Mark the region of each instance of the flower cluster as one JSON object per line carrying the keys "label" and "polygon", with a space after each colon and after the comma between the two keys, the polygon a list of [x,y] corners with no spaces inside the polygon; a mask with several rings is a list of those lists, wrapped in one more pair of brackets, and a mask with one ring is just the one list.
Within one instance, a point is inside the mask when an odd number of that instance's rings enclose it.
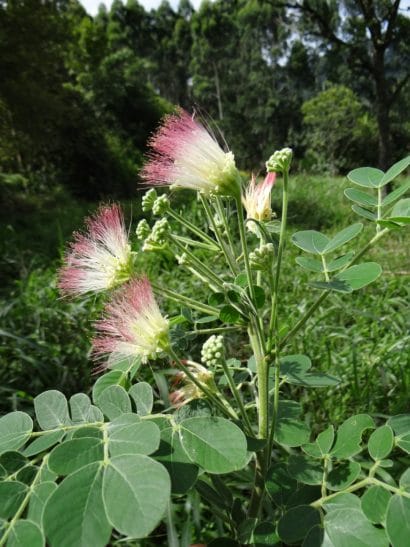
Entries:
{"label": "flower cluster", "polygon": [[129,280],[132,273],[132,256],[122,212],[118,205],[102,206],[99,211],[92,217],[86,220],[87,232],[83,234],[79,233],[75,234],[74,240],[65,258],[65,264],[60,271],[59,287],[64,294],[79,295],[91,292],[97,292],[111,289]]}
{"label": "flower cluster", "polygon": [[159,131],[155,134],[150,143],[151,147],[150,159],[143,169],[141,176],[149,184],[170,186],[174,188],[185,188],[199,191],[205,195],[217,194],[231,196],[239,196],[240,188],[240,178],[232,152],[224,152],[214,138],[197,122],[185,111],[181,110],[177,114],[168,116]]}
{"label": "flower cluster", "polygon": [[93,342],[93,355],[98,358],[109,355],[109,364],[115,364],[126,358],[140,357],[143,363],[158,353],[166,350],[169,346],[169,323],[162,315],[153,294],[151,286],[147,278],[140,278],[132,281],[109,302],[105,309],[105,318],[96,323],[97,335]]}

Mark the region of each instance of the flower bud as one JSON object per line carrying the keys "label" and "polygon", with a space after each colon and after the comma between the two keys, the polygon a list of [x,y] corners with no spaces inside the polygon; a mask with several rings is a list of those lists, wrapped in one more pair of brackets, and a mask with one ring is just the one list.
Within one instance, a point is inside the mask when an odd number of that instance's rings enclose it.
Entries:
{"label": "flower bud", "polygon": [[155,199],[152,209],[152,211],[155,216],[161,216],[165,214],[165,213],[168,209],[170,204],[167,195],[164,194]]}
{"label": "flower bud", "polygon": [[275,152],[269,159],[266,163],[267,172],[271,172],[282,173],[289,170],[292,161],[293,153],[292,149],[288,148],[283,149]]}
{"label": "flower bud", "polygon": [[201,352],[201,361],[205,364],[210,367],[214,367],[222,363],[225,358],[225,351],[223,339],[223,335],[212,335],[203,345]]}
{"label": "flower bud", "polygon": [[147,238],[151,232],[151,229],[146,219],[142,219],[138,224],[136,230],[136,235],[139,240],[142,240]]}
{"label": "flower bud", "polygon": [[267,271],[271,268],[272,262],[274,255],[274,245],[271,243],[266,243],[261,246],[253,251],[249,254],[249,259],[250,265],[253,270]]}
{"label": "flower bud", "polygon": [[147,191],[144,195],[142,199],[142,208],[143,212],[148,212],[152,210],[154,204],[156,199],[157,199],[157,193],[155,189],[151,187],[151,189]]}
{"label": "flower bud", "polygon": [[152,232],[150,237],[154,242],[159,243],[164,243],[166,239],[169,232],[170,227],[168,222],[166,218],[163,218],[163,219],[156,221],[153,227]]}

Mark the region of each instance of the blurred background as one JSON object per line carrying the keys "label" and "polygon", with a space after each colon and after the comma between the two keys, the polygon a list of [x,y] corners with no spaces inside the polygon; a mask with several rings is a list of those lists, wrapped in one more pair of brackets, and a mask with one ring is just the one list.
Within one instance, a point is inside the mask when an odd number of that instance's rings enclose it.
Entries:
{"label": "blurred background", "polygon": [[[290,145],[295,151],[294,173],[298,174],[295,196],[293,227],[321,228],[344,226],[353,217],[350,207],[342,198],[343,176],[354,167],[369,165],[385,168],[408,154],[410,127],[410,1],[386,0],[335,1],[329,0],[216,0],[168,2],[121,0],[99,5],[91,0],[0,0],[0,374],[1,394],[0,411],[22,406],[41,390],[54,386],[69,393],[90,387],[91,379],[88,357],[90,322],[101,306],[94,297],[76,303],[58,299],[55,274],[66,241],[99,200],[120,199],[129,217],[138,218],[138,173],[144,161],[146,142],[162,116],[178,106],[197,112],[232,149],[243,172],[263,172],[264,162],[275,149]],[[354,386],[355,396],[340,390],[340,397],[350,397],[348,404],[361,404],[364,396],[373,398],[376,411],[390,405],[392,394],[399,388],[402,409],[410,379],[406,363],[407,321],[408,265],[402,235],[397,235],[385,252],[387,275],[353,307],[350,318],[341,315],[345,303],[334,301],[335,317],[340,319],[340,337],[330,337],[323,322],[323,343],[309,349],[318,365],[339,366],[347,384]],[[380,390],[364,392],[362,387],[369,384],[369,370],[380,383]],[[370,297],[379,314],[365,317]],[[351,343],[343,355],[338,345],[343,337]],[[353,315],[363,326],[351,332]],[[376,354],[374,336],[378,339],[384,352]],[[376,323],[380,332],[369,334]]]}

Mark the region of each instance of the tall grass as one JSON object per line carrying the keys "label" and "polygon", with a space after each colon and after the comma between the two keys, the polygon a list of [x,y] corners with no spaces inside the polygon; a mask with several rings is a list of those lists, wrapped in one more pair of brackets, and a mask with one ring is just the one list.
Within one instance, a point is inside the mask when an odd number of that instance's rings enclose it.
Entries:
{"label": "tall grass", "polygon": [[[63,195],[46,202],[20,201],[16,209],[7,211],[0,224],[3,281],[0,290],[0,357],[1,411],[23,407],[28,400],[44,389],[57,388],[69,394],[79,390],[88,390],[92,381],[88,353],[93,319],[102,303],[92,297],[79,302],[60,299],[56,287],[56,271],[63,246],[73,230],[81,227],[85,215],[96,208],[96,204],[77,204]],[[377,261],[383,266],[383,276],[370,286],[349,296],[334,294],[327,299],[288,349],[288,353],[304,353],[312,359],[314,367],[340,376],[342,384],[330,390],[290,388],[303,404],[307,420],[318,423],[338,422],[355,412],[369,412],[376,415],[409,411],[408,390],[410,386],[409,313],[408,305],[410,264],[406,247],[406,232],[392,232],[366,258]],[[299,176],[291,179],[289,213],[289,236],[299,229],[316,229],[331,235],[357,219],[342,191],[349,184],[342,178]],[[315,291],[306,284],[316,276],[305,272],[294,261],[299,252],[288,240],[282,283],[283,291],[280,306],[281,327],[285,329],[295,322],[315,298]],[[191,276],[175,275],[175,263],[168,258],[142,254],[138,260],[141,270],[148,268],[158,283],[197,299],[207,298],[207,291],[200,281],[192,282]],[[180,342],[187,354],[199,361],[201,345],[207,334],[186,335],[196,329],[206,329],[206,324],[187,323],[180,331]],[[193,196],[180,193],[172,198],[174,206],[192,220],[200,214]],[[229,346],[232,356],[246,357],[240,332],[232,335]],[[280,192],[273,190],[273,207],[280,217]],[[140,215],[139,207],[128,203],[126,209],[127,217]],[[172,316],[179,312],[171,302],[162,301],[165,311]],[[359,238],[363,244],[375,227],[367,226]],[[218,272],[218,262],[211,265]]]}

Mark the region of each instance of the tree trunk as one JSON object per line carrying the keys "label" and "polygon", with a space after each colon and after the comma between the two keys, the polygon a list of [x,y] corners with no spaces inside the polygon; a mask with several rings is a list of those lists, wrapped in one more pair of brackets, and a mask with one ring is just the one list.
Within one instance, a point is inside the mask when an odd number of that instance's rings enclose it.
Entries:
{"label": "tree trunk", "polygon": [[220,87],[219,77],[217,68],[215,62],[213,62],[214,74],[215,87],[217,100],[219,120],[223,120],[223,110],[221,94]]}
{"label": "tree trunk", "polygon": [[385,77],[384,54],[384,50],[377,50],[374,55],[374,75],[376,91],[376,112],[379,136],[378,141],[378,163],[380,169],[385,170],[391,165],[391,144],[390,121],[390,106],[388,90],[388,85]]}

